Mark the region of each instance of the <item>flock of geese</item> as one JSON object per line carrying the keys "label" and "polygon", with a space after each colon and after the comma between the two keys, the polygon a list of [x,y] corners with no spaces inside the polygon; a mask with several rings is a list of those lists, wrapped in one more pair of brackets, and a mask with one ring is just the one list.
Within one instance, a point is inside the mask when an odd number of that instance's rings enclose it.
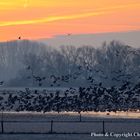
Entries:
{"label": "flock of geese", "polygon": [[18,91],[2,91],[0,95],[0,110],[3,111],[26,111],[47,112],[54,111],[58,112],[67,111],[79,112],[84,111],[115,111],[113,112],[120,111],[127,111],[132,110],[136,111],[140,109],[140,83],[134,86],[129,86],[129,83],[126,83],[119,87],[114,87],[108,88],[102,87],[102,86],[101,82],[99,85],[92,87],[87,87],[71,88],[63,90],[64,91],[55,89],[57,90],[53,91],[41,90],[31,90],[27,88],[26,90]]}

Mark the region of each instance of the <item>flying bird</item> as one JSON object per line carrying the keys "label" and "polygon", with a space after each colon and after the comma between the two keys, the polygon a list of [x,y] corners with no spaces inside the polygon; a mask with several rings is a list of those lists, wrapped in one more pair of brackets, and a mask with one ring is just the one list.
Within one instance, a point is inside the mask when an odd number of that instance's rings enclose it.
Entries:
{"label": "flying bird", "polygon": [[0,85],[3,85],[4,83],[4,81],[2,81],[1,80]]}
{"label": "flying bird", "polygon": [[32,68],[29,66],[28,65],[27,70],[30,70]]}
{"label": "flying bird", "polygon": [[66,35],[71,36],[71,34],[69,33]]}

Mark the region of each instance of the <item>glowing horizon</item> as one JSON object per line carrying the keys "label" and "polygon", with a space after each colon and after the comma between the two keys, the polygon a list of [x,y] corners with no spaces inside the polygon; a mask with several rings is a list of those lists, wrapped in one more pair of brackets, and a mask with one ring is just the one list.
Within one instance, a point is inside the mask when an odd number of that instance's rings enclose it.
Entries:
{"label": "glowing horizon", "polygon": [[55,1],[49,0],[34,0],[36,1],[30,0],[0,0],[0,41],[16,39],[19,35],[26,39],[35,39],[51,37],[51,36],[70,33],[76,34],[99,33],[112,32],[116,32],[136,30],[140,30],[140,0],[123,0],[120,2],[113,0],[79,0],[75,1],[71,0],[53,0]]}

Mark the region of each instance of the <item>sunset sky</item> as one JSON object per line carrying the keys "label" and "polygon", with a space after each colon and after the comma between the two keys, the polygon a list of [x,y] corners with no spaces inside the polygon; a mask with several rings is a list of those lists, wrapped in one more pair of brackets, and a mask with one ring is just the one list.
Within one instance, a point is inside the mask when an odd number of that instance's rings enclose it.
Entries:
{"label": "sunset sky", "polygon": [[107,32],[116,32],[136,30],[140,30],[140,0],[82,0],[0,0],[0,41],[3,41],[16,39],[20,36],[25,39],[32,39],[49,38],[56,35],[66,34],[70,33],[75,34],[102,33]]}

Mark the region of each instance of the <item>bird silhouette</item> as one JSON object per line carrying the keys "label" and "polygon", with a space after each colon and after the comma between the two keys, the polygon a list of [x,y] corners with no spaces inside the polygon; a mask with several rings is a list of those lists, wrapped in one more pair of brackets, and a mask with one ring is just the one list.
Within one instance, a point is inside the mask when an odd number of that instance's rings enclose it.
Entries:
{"label": "bird silhouette", "polygon": [[30,70],[32,68],[29,66],[28,65],[27,70]]}
{"label": "bird silhouette", "polygon": [[3,85],[4,83],[4,81],[2,81],[1,80],[0,85]]}
{"label": "bird silhouette", "polygon": [[18,39],[21,40],[21,36],[19,36]]}

